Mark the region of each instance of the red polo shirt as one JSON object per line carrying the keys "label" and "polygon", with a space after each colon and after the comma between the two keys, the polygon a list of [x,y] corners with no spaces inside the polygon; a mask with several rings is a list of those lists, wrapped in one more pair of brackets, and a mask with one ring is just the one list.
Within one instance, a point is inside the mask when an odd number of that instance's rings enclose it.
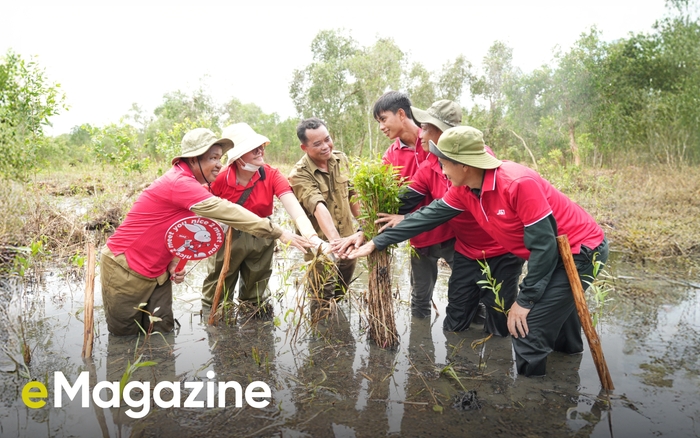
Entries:
{"label": "red polo shirt", "polygon": [[[443,175],[438,161],[436,156],[428,153],[426,159],[421,163],[411,179],[408,189],[425,196],[419,207],[430,204],[435,199],[440,199],[448,189],[449,182]],[[444,242],[453,238],[455,234],[449,223],[445,223],[431,230],[420,234],[410,239],[411,245],[416,248],[421,248]]]}
{"label": "red polo shirt", "polygon": [[427,154],[423,149],[420,136],[421,130],[419,130],[417,139],[413,150],[409,147],[401,142],[398,137],[394,142],[385,152],[382,158],[383,164],[390,164],[395,167],[400,167],[399,172],[401,176],[410,180],[420,165],[425,159]]}
{"label": "red polo shirt", "polygon": [[192,206],[214,196],[198,182],[187,165],[177,163],[141,193],[122,223],[108,240],[107,245],[114,255],[124,254],[131,269],[146,277],[155,278],[164,273],[173,258],[165,243],[166,232],[172,224],[194,214],[189,210]]}
{"label": "red polo shirt", "polygon": [[292,190],[286,177],[280,173],[277,169],[266,164],[263,166],[266,177],[263,180],[259,171],[255,173],[246,186],[242,186],[236,182],[236,173],[237,167],[233,165],[226,166],[219,174],[216,179],[211,185],[212,193],[217,196],[235,203],[237,202],[245,190],[254,184],[254,187],[246,201],[243,203],[243,207],[261,217],[268,217],[272,215],[273,209],[274,196],[280,197],[287,193],[292,193]]}
{"label": "red polo shirt", "polygon": [[456,209],[471,212],[479,224],[504,247],[510,252],[522,258],[529,259],[530,251],[524,246],[524,228],[539,222],[551,213],[556,221],[559,235],[567,234],[573,254],[578,254],[582,244],[590,248],[596,248],[604,239],[603,231],[586,211],[555,188],[535,171],[519,164],[506,161],[499,168],[486,171],[479,198],[465,186],[450,188],[443,199],[445,203]]}
{"label": "red polo shirt", "polygon": [[[421,247],[413,243],[415,239],[421,238],[425,235],[435,238],[442,237],[442,242],[456,236],[455,250],[466,257],[472,259],[480,259],[493,257],[505,254],[509,252],[500,245],[487,233],[482,228],[471,213],[465,211],[458,216],[430,231],[421,234],[410,240],[413,246]],[[418,171],[414,174],[413,181],[408,188],[424,196],[428,204],[434,200],[443,198],[451,185],[443,173],[439,161],[435,155],[429,153],[426,159],[419,167]]]}

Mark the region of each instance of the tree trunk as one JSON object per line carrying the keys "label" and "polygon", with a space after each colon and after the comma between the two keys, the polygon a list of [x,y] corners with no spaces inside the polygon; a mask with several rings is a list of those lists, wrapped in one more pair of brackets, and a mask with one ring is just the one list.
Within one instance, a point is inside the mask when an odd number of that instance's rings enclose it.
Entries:
{"label": "tree trunk", "polygon": [[569,130],[570,148],[574,159],[574,163],[577,167],[580,166],[580,156],[578,146],[575,139],[575,122],[569,117],[568,124]]}

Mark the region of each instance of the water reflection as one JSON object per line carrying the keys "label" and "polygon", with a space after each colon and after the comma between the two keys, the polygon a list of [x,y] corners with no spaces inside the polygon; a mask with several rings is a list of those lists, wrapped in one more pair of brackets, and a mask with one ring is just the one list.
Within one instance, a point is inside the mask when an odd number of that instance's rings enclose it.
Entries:
{"label": "water reflection", "polygon": [[[148,436],[152,435],[263,436],[492,435],[541,435],[611,436],[644,436],[655,435],[690,436],[698,434],[695,419],[700,418],[700,344],[700,297],[696,287],[681,287],[658,281],[638,281],[645,273],[628,272],[635,280],[618,281],[619,293],[606,311],[599,327],[606,357],[616,388],[609,403],[599,395],[600,385],[589,352],[572,356],[552,354],[547,376],[541,379],[520,378],[514,373],[510,338],[493,338],[472,350],[471,343],[485,337],[480,324],[460,333],[442,332],[448,272],[443,272],[434,293],[437,309],[432,319],[411,318],[408,303],[408,279],[399,254],[395,271],[399,288],[397,322],[402,342],[393,352],[380,349],[367,340],[358,306],[363,278],[354,285],[354,298],[341,303],[337,317],[305,331],[292,343],[287,330],[296,317],[287,311],[295,308],[294,278],[300,275],[298,259],[279,259],[270,287],[275,300],[275,320],[244,319],[208,328],[206,314],[200,316],[199,291],[191,285],[200,284],[201,267],[196,268],[188,284],[176,290],[175,313],[182,327],[164,338],[152,336],[148,343],[107,335],[97,292],[97,329],[93,363],[80,360],[82,329],[80,287],[52,275],[41,290],[22,290],[6,283],[0,287],[0,305],[5,311],[0,329],[0,342],[17,355],[18,347],[16,316],[21,314],[34,358],[28,371],[53,391],[53,372],[61,370],[71,382],[83,371],[89,371],[91,386],[100,381],[119,381],[127,366],[140,356],[158,365],[137,369],[132,379],[155,383],[161,381],[208,381],[207,372],[214,372],[213,381],[238,381],[242,386],[259,379],[272,387],[273,402],[262,410],[250,406],[202,409],[152,407],[146,419],[135,420],[125,415],[125,408],[81,408],[77,399],[60,408],[26,409],[20,399],[25,380],[16,374],[0,373],[0,436]],[[451,408],[453,398],[462,391],[475,391],[483,406],[482,411],[461,411]],[[0,369],[11,372],[14,364],[3,354]],[[450,364],[460,382],[440,371]],[[235,403],[234,393],[226,391],[227,406]],[[196,399],[207,400],[206,390]],[[101,398],[110,399],[107,390]]]}

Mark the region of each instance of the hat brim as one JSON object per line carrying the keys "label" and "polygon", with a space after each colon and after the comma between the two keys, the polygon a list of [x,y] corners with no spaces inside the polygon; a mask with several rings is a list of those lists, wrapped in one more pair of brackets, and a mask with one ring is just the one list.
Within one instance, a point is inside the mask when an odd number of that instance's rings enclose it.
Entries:
{"label": "hat brim", "polygon": [[255,133],[252,137],[246,138],[244,142],[238,144],[234,144],[234,147],[229,151],[228,156],[228,162],[233,162],[240,158],[247,153],[252,151],[258,147],[263,146],[265,147],[270,144],[270,140],[266,136],[259,134]]}
{"label": "hat brim", "polygon": [[502,163],[502,161],[489,154],[484,147],[483,153],[463,154],[455,154],[445,153],[439,149],[437,145],[430,139],[429,144],[430,152],[437,156],[438,158],[445,159],[469,166],[481,169],[494,169],[500,167]]}
{"label": "hat brim", "polygon": [[419,124],[423,123],[430,124],[435,126],[443,132],[450,128],[455,127],[445,123],[437,118],[431,115],[425,110],[424,110],[411,106],[411,109],[413,113],[414,119]]}
{"label": "hat brim", "polygon": [[232,141],[227,138],[221,138],[215,141],[214,141],[207,145],[202,147],[178,156],[173,158],[170,163],[173,165],[182,158],[195,157],[202,155],[208,151],[211,147],[218,144],[222,147],[222,156],[228,152],[234,146]]}

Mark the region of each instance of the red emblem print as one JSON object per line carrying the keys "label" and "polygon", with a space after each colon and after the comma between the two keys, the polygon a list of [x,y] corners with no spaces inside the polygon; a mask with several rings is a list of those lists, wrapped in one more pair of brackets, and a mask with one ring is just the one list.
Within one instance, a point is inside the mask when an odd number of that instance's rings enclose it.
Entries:
{"label": "red emblem print", "polygon": [[175,222],[167,231],[165,237],[165,242],[168,249],[174,256],[181,259],[175,271],[181,271],[188,260],[197,260],[206,258],[214,254],[222,247],[224,240],[224,232],[222,228],[218,223],[211,219],[197,216],[193,216]]}

